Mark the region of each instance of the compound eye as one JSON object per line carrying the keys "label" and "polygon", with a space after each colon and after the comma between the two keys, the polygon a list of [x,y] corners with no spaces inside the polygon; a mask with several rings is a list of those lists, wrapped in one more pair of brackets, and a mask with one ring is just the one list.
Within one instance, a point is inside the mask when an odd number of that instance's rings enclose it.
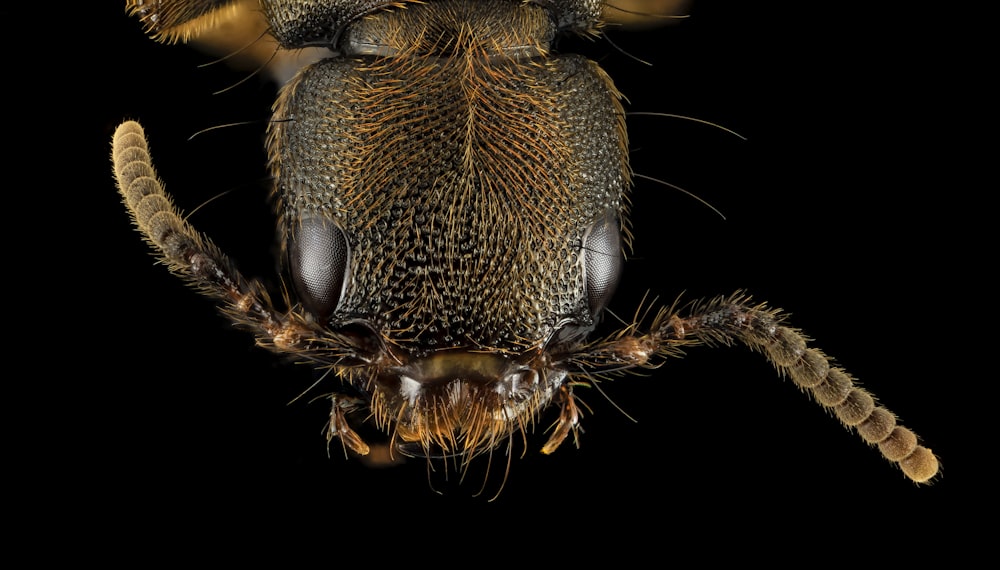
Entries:
{"label": "compound eye", "polygon": [[617,217],[613,211],[609,210],[600,218],[595,223],[584,238],[583,251],[588,302],[591,313],[595,317],[608,303],[613,295],[622,273],[623,261],[621,227]]}
{"label": "compound eye", "polygon": [[346,235],[334,221],[320,217],[310,217],[302,220],[295,229],[288,249],[291,272],[295,287],[304,306],[322,319],[329,317],[336,308],[342,296],[348,273],[350,252]]}

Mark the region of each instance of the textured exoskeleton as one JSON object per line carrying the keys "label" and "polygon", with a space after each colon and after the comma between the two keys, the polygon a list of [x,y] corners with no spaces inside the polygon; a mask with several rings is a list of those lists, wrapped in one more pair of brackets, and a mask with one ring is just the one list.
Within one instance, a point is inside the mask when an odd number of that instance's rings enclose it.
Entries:
{"label": "textured exoskeleton", "polygon": [[[363,408],[403,454],[457,457],[465,461],[509,443],[551,405],[559,415],[542,452],[553,452],[580,424],[573,388],[604,374],[650,366],[688,346],[744,344],[762,354],[917,483],[937,474],[937,459],[864,390],[771,309],[740,294],[659,312],[645,327],[638,322],[603,340],[590,338],[618,282],[628,237],[626,208],[630,177],[624,114],[612,81],[595,63],[577,55],[554,55],[549,51],[557,34],[598,32],[602,6],[599,0],[480,0],[380,1],[260,0],[261,15],[282,49],[324,46],[335,54],[303,69],[280,91],[268,137],[284,253],[295,300],[277,307],[258,283],[247,279],[173,207],[153,169],[142,129],[134,121],[123,124],[114,137],[114,164],[120,190],[138,226],[173,270],[222,303],[231,318],[255,331],[259,344],[334,371],[343,385],[333,397],[329,435],[361,455],[371,448],[348,423],[347,412]],[[186,39],[218,18],[235,3],[191,0],[131,1],[128,6],[157,38]]]}

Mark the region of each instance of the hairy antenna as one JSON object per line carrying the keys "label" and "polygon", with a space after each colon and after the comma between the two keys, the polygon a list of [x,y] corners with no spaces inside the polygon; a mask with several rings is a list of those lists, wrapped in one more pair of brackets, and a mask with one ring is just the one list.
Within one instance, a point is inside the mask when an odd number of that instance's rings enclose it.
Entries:
{"label": "hairy antenna", "polygon": [[870,393],[857,385],[849,372],[833,366],[832,359],[818,349],[807,346],[807,338],[801,331],[786,325],[782,311],[760,304],[753,304],[749,296],[739,293],[690,306],[687,318],[667,308],[656,315],[649,334],[616,336],[597,343],[584,353],[574,358],[584,370],[618,370],[635,366],[654,367],[660,358],[680,355],[680,348],[702,344],[710,346],[731,346],[738,343],[764,355],[774,367],[831,412],[843,425],[853,430],[867,443],[877,447],[884,457],[898,466],[908,478],[917,483],[929,483],[939,472],[939,461],[931,450],[919,444],[914,432],[898,423],[895,414],[878,404]]}

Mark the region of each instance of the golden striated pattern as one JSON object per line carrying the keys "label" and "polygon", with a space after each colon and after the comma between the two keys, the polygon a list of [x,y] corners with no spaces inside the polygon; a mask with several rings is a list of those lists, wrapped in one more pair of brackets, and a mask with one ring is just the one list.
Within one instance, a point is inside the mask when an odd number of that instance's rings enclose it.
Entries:
{"label": "golden striated pattern", "polygon": [[[467,346],[519,351],[545,340],[562,317],[579,313],[583,303],[579,257],[583,235],[594,219],[609,207],[621,211],[628,180],[623,113],[606,76],[593,64],[577,57],[515,60],[506,50],[545,52],[545,45],[491,26],[471,27],[462,12],[428,6],[378,14],[357,35],[393,56],[322,62],[304,71],[280,96],[269,143],[288,241],[295,220],[316,211],[336,221],[354,241],[351,281],[337,315],[346,318],[361,316],[376,321],[390,343],[408,343],[416,349]],[[517,28],[540,29],[548,24],[538,7],[516,5]],[[584,94],[592,99],[585,108],[578,99]]]}
{"label": "golden striated pattern", "polygon": [[217,28],[221,23],[234,17],[245,7],[240,7],[240,0],[202,0],[198,2],[170,0],[127,0],[126,7],[129,14],[139,18],[142,22],[147,33],[155,39],[171,43],[188,41],[207,31]]}

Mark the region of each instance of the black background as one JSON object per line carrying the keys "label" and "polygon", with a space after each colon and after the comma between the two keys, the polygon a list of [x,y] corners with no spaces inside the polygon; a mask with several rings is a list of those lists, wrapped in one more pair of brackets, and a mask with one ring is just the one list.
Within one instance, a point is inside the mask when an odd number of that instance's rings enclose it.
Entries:
{"label": "black background", "polygon": [[[669,118],[633,117],[630,123],[635,171],[679,185],[724,212],[726,221],[684,194],[640,179],[632,197],[635,247],[612,309],[627,317],[647,292],[666,302],[730,293],[741,288],[792,313],[791,322],[808,333],[943,457],[946,477],[932,487],[917,487],[756,356],[743,349],[699,350],[654,372],[601,385],[613,403],[594,390],[582,394],[589,407],[580,450],[566,444],[552,457],[538,454],[551,414],[544,416],[523,459],[515,457],[503,493],[488,503],[503,475],[499,470],[479,497],[479,476],[460,483],[427,473],[420,460],[392,469],[372,469],[326,448],[322,433],[327,404],[293,399],[313,381],[310,371],[262,351],[155,261],[132,228],[113,184],[109,158],[111,133],[124,118],[143,121],[159,173],[180,207],[188,212],[223,192],[190,219],[234,257],[245,272],[274,284],[273,231],[262,145],[273,88],[253,78],[218,96],[247,75],[222,66],[198,67],[212,59],[186,47],[155,44],[113,1],[88,9],[76,38],[56,45],[51,65],[30,60],[21,77],[53,96],[41,115],[28,88],[9,106],[33,158],[44,158],[32,180],[41,188],[22,211],[58,241],[34,272],[30,310],[45,329],[44,378],[33,380],[32,415],[47,442],[30,446],[66,510],[82,518],[97,509],[138,525],[181,514],[191,530],[234,524],[263,528],[296,520],[350,534],[361,521],[378,520],[394,533],[442,516],[477,524],[516,516],[544,544],[571,530],[597,534],[606,525],[650,531],[664,520],[683,520],[688,532],[750,524],[763,512],[814,522],[844,510],[862,525],[871,509],[902,518],[944,498],[962,468],[949,472],[950,383],[956,382],[947,310],[958,300],[938,286],[942,276],[956,275],[955,236],[946,226],[951,171],[941,107],[928,88],[945,74],[931,36],[913,13],[868,7],[856,14],[832,13],[821,3],[695,2],[688,21],[648,32],[609,32],[612,41],[566,41],[560,49],[583,51],[606,67],[634,111],[661,111],[710,121],[742,133],[746,141],[701,124]],[[187,138],[205,127],[247,119],[258,123]]]}

